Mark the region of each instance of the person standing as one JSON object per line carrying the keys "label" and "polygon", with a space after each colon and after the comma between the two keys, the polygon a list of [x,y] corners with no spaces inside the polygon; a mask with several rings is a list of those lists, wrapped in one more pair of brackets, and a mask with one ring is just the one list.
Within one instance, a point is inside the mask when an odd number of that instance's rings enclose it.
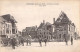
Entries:
{"label": "person standing", "polygon": [[29,44],[31,47],[31,36],[29,34]]}
{"label": "person standing", "polygon": [[69,37],[68,39],[69,35],[68,37],[65,33],[64,36],[64,40],[67,46],[68,45],[68,41]]}
{"label": "person standing", "polygon": [[73,45],[73,37],[71,35],[71,45]]}
{"label": "person standing", "polygon": [[12,48],[15,49],[16,41],[16,39],[15,38],[11,38],[11,42],[10,40]]}
{"label": "person standing", "polygon": [[24,40],[22,36],[21,41],[22,46],[24,46]]}
{"label": "person standing", "polygon": [[28,45],[28,43],[29,41],[27,37],[26,42],[27,47]]}
{"label": "person standing", "polygon": [[66,37],[65,39],[66,45],[68,45],[68,41]]}
{"label": "person standing", "polygon": [[39,43],[42,48],[42,40],[43,39],[39,38]]}
{"label": "person standing", "polygon": [[31,45],[31,36],[29,34],[26,40],[27,45]]}
{"label": "person standing", "polygon": [[44,38],[45,45],[46,47],[47,39],[47,38]]}

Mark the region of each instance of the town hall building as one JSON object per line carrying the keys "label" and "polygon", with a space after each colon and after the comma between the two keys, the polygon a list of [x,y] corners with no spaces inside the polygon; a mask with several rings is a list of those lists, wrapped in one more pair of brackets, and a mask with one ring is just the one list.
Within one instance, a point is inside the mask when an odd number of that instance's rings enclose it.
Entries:
{"label": "town hall building", "polygon": [[71,22],[71,21],[64,12],[61,12],[59,16],[56,21],[54,19],[54,39],[58,41],[64,41],[66,37],[67,40],[70,40],[71,36],[73,37],[75,32],[75,27],[74,23]]}

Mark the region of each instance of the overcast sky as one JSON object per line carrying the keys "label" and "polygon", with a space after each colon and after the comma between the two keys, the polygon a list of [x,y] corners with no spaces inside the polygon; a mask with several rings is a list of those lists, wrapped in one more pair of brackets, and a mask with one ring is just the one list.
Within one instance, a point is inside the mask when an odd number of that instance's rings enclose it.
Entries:
{"label": "overcast sky", "polygon": [[[11,14],[13,17],[14,15],[14,17],[18,23],[17,24],[18,31],[19,29],[20,31],[26,27],[31,26],[35,26],[35,25],[39,26],[42,21],[45,20],[47,22],[53,23],[53,18],[56,18],[57,19],[61,11],[65,11],[63,12],[66,13],[70,20],[75,24],[78,31],[80,32],[80,23],[78,22],[80,22],[79,7],[79,2],[72,2],[74,1],[68,2],[63,2],[65,1],[61,2],[24,2],[20,1],[16,2],[4,1],[5,2],[0,2],[0,16],[6,14]],[[40,5],[43,3],[45,3],[46,6]]]}

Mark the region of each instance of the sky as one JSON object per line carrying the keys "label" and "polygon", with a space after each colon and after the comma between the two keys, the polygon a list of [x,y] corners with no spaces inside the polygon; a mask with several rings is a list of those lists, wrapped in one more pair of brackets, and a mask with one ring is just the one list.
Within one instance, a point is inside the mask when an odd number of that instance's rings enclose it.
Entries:
{"label": "sky", "polygon": [[35,25],[39,26],[41,22],[43,22],[44,19],[46,23],[47,22],[50,22],[52,25],[53,21],[53,18],[57,19],[59,16],[61,12],[62,11],[67,14],[68,18],[75,24],[77,30],[75,31],[80,32],[80,23],[79,25],[80,19],[80,12],[79,14],[80,10],[79,11],[80,7],[78,6],[80,6],[79,2],[75,1],[54,1],[56,2],[53,1],[49,2],[51,1],[46,2],[48,1],[44,2],[37,2],[25,1],[27,2],[23,1],[3,1],[1,2],[0,3],[0,16],[3,15],[7,14],[11,14],[13,17],[14,15],[14,17],[17,22],[16,24],[19,31],[23,31],[21,30],[24,29],[26,27],[33,26],[37,26]]}

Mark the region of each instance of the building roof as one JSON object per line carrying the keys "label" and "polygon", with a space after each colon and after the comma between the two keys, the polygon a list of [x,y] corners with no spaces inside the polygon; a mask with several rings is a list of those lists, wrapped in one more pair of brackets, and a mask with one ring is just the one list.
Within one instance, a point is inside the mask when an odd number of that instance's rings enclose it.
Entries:
{"label": "building roof", "polygon": [[14,17],[9,14],[5,14],[7,15],[2,15],[3,18],[9,22],[10,21],[16,23],[18,22],[14,19]]}
{"label": "building roof", "polygon": [[71,22],[65,13],[61,11],[60,15],[59,16],[55,22],[55,24],[58,24],[69,23]]}
{"label": "building roof", "polygon": [[6,20],[2,17],[0,15],[0,22],[5,22]]}
{"label": "building roof", "polygon": [[47,22],[45,23],[41,23],[39,27],[37,28],[40,29],[45,29],[43,28],[48,27],[52,25],[51,23]]}
{"label": "building roof", "polygon": [[47,22],[46,21],[46,25],[53,25],[51,23]]}
{"label": "building roof", "polygon": [[31,26],[33,27],[26,27],[26,31],[36,31],[37,29],[37,27],[35,26]]}
{"label": "building roof", "polygon": [[39,29],[43,27],[44,26],[46,25],[43,23],[41,23],[38,28]]}

